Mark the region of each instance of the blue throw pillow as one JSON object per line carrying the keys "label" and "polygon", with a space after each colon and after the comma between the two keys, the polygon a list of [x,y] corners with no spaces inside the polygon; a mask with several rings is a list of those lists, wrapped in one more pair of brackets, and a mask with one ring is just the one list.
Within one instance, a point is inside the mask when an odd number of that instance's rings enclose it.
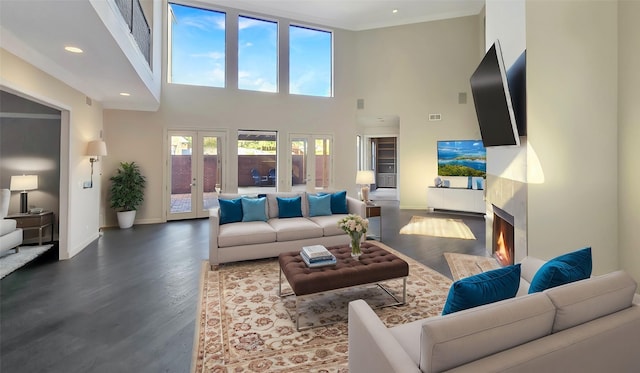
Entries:
{"label": "blue throw pillow", "polygon": [[331,212],[334,214],[349,214],[348,210],[346,196],[347,193],[346,190],[331,194]]}
{"label": "blue throw pillow", "polygon": [[535,274],[530,284],[529,293],[539,292],[551,288],[572,282],[590,278],[592,271],[592,256],[590,246],[582,249],[559,256],[545,263]]}
{"label": "blue throw pillow", "polygon": [[327,194],[322,195],[318,195],[308,194],[309,210],[309,217],[318,216],[324,216],[332,214],[331,207],[331,195]]}
{"label": "blue throw pillow", "polygon": [[495,302],[515,297],[519,286],[521,269],[520,264],[516,264],[465,278],[454,282],[450,288],[449,293],[442,314],[444,315],[486,304]]}
{"label": "blue throw pillow", "polygon": [[276,197],[278,205],[279,213],[279,218],[283,218],[302,217],[301,204],[301,196],[286,198]]}
{"label": "blue throw pillow", "polygon": [[220,213],[220,224],[224,224],[242,221],[243,215],[241,200],[243,198],[238,198],[236,199],[227,200],[225,199],[219,199]]}
{"label": "blue throw pillow", "polygon": [[246,197],[241,200],[242,206],[243,215],[242,222],[257,221],[267,221],[267,217],[265,212],[266,204],[266,197],[256,198],[246,198]]}

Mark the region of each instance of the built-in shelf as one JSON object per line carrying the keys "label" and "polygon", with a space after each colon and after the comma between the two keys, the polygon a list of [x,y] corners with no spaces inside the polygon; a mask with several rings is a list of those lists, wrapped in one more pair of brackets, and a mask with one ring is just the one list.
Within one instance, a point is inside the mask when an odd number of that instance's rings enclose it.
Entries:
{"label": "built-in shelf", "polygon": [[385,138],[378,138],[374,139],[376,152],[376,183],[377,187],[388,187],[395,188],[397,185],[396,170],[397,164],[396,141],[396,137],[387,137]]}

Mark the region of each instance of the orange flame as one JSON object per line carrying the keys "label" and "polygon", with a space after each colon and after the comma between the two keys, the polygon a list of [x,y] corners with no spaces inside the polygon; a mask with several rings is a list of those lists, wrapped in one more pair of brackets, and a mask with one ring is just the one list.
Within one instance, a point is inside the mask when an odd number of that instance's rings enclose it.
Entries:
{"label": "orange flame", "polygon": [[497,244],[497,248],[495,253],[499,261],[503,264],[507,264],[511,262],[508,248],[506,247],[503,232],[500,232],[500,234],[496,243]]}

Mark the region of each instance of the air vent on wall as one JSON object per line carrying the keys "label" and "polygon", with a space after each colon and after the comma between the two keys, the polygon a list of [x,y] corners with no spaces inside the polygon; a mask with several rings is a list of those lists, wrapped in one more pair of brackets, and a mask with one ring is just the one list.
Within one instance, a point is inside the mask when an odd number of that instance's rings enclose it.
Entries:
{"label": "air vent on wall", "polygon": [[435,114],[429,114],[429,121],[439,121],[443,118],[441,118],[441,114],[437,113],[438,114],[433,113]]}

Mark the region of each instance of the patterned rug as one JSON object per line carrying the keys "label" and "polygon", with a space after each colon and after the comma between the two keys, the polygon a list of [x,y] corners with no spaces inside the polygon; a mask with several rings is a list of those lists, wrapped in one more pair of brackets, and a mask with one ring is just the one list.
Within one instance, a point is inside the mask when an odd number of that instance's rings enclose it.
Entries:
{"label": "patterned rug", "polygon": [[476,238],[469,227],[460,219],[438,218],[419,216],[413,216],[408,224],[401,228],[400,234],[433,236],[438,237],[455,238],[471,240],[475,240]]}
{"label": "patterned rug", "polygon": [[[196,325],[192,372],[348,372],[347,305],[351,299],[368,298],[367,302],[382,300],[375,287],[362,289],[354,288],[346,292],[328,292],[320,299],[304,300],[304,322],[315,322],[338,321],[337,323],[297,332],[292,316],[295,311],[295,296],[281,298],[277,295],[279,276],[277,259],[262,260],[236,263],[221,266],[218,271],[210,271],[208,262],[203,262],[200,293],[201,297]],[[375,243],[409,262],[410,273],[407,283],[407,305],[377,309],[376,313],[388,327],[440,314],[451,283],[450,279],[380,243]],[[402,283],[399,279],[384,283],[395,293],[401,290]]]}
{"label": "patterned rug", "polygon": [[490,270],[499,268],[501,267],[495,258],[454,253],[443,253],[451,270],[454,281]]}
{"label": "patterned rug", "polygon": [[15,253],[13,249],[3,254],[0,258],[0,279],[1,279],[38,257],[48,250],[54,245],[33,246],[22,246],[19,248],[19,252]]}

